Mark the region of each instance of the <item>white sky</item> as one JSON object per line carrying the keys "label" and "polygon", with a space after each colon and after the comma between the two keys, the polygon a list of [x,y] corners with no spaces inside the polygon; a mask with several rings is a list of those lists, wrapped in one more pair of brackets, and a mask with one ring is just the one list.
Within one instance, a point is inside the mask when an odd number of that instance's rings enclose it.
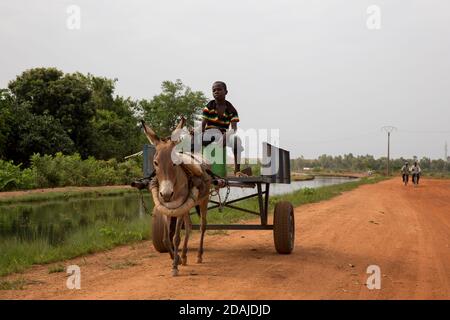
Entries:
{"label": "white sky", "polygon": [[[386,151],[386,135],[379,129],[386,124],[396,126],[399,130],[391,135],[391,156],[444,158],[444,141],[450,141],[450,0],[330,0],[254,1],[176,0],[121,0],[49,1],[3,0],[0,4],[0,87],[6,87],[8,82],[27,68],[54,66],[66,72],[78,71],[118,79],[117,93],[137,99],[149,98],[160,92],[161,81],[180,79],[194,90],[201,90],[211,97],[210,86],[216,80],[224,80],[229,88],[228,100],[238,109],[243,129],[280,129],[280,145],[291,151],[291,157],[302,155],[309,159],[325,153],[334,155],[346,153],[384,155]],[[366,22],[369,16],[366,11],[369,5],[378,5],[381,10],[381,30],[368,30]],[[66,25],[69,14],[65,11],[73,3],[81,8],[81,29],[71,31]]]}

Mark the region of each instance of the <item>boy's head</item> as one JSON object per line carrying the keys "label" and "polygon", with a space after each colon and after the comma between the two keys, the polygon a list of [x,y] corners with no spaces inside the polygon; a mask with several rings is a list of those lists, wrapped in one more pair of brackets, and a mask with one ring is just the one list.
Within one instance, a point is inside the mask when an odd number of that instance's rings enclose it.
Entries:
{"label": "boy's head", "polygon": [[212,90],[213,96],[215,100],[220,102],[224,101],[227,93],[228,93],[226,84],[222,81],[217,81],[213,83]]}

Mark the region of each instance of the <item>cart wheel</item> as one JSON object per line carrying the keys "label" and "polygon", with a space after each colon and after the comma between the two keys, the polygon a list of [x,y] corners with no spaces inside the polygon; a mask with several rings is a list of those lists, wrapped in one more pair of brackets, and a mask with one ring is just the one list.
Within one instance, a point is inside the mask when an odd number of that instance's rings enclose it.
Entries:
{"label": "cart wheel", "polygon": [[[161,214],[154,212],[152,222],[152,240],[154,248],[159,252],[162,253],[168,252],[168,247],[167,249],[164,243],[164,218]],[[174,235],[176,224],[176,218],[170,218],[170,234],[171,244]]]}
{"label": "cart wheel", "polygon": [[274,240],[276,251],[281,254],[289,254],[294,250],[295,230],[294,211],[291,203],[286,201],[282,201],[275,204],[274,217]]}

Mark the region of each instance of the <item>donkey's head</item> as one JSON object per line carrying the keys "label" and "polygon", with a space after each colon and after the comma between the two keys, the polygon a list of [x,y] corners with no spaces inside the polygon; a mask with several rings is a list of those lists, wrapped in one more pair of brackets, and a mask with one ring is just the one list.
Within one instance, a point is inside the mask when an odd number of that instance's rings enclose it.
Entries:
{"label": "donkey's head", "polygon": [[156,148],[156,152],[154,156],[153,163],[159,184],[159,192],[162,199],[166,202],[172,201],[174,196],[175,186],[177,183],[177,170],[176,166],[178,165],[177,156],[174,149],[178,142],[182,127],[184,126],[185,120],[183,117],[180,122],[172,134],[171,138],[160,139],[153,130],[142,121],[143,128],[148,139]]}

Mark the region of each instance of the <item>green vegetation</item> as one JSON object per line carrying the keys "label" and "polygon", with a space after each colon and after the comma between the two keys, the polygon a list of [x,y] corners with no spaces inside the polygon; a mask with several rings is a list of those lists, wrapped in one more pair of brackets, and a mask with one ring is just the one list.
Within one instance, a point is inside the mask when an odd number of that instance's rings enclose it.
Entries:
{"label": "green vegetation", "polygon": [[0,280],[0,290],[23,290],[25,286],[26,285],[31,283],[25,279],[21,278],[21,279],[10,281],[4,280]]}
{"label": "green vegetation", "polygon": [[83,255],[111,249],[116,246],[150,238],[150,219],[143,220],[139,219],[131,221],[118,221],[112,224],[103,222],[98,222],[85,228],[82,228],[71,234],[59,245],[54,246],[47,241],[37,239],[31,242],[21,240],[17,238],[7,239],[2,239],[0,246],[0,250],[2,253],[0,257],[0,276],[22,271],[34,264],[42,264],[60,261]]}
{"label": "green vegetation", "polygon": [[341,172],[337,172],[329,170],[325,171],[326,170],[322,170],[318,171],[314,171],[314,176],[317,177],[343,177],[358,178],[358,173],[350,172],[351,173]]}
{"label": "green vegetation", "polygon": [[[337,173],[352,172],[366,172],[370,170],[380,173],[385,173],[387,161],[384,157],[377,159],[370,155],[364,155],[354,156],[352,153],[341,156],[322,155],[317,159],[305,159],[302,157],[291,160],[291,171],[301,171],[305,168],[310,168],[312,170],[312,174],[321,173],[329,173],[333,175]],[[411,165],[415,161],[417,161],[421,167],[423,174],[450,174],[450,163],[441,159],[432,160],[425,157],[419,160],[416,156],[412,159],[407,159],[403,158],[395,159],[391,159],[390,165],[391,173],[400,173],[400,169],[407,160]]]}
{"label": "green vegetation", "polygon": [[114,263],[107,266],[113,270],[124,269],[134,266],[139,265],[136,262],[128,260],[125,260],[127,261],[116,263]]}
{"label": "green vegetation", "polygon": [[133,158],[123,162],[117,162],[114,158],[107,161],[101,160],[95,160],[92,156],[83,161],[79,154],[69,155],[66,156],[59,152],[55,156],[34,154],[31,158],[31,167],[21,171],[21,165],[15,165],[10,161],[7,162],[0,159],[0,191],[4,191],[20,189],[49,188],[54,187],[77,186],[125,185],[130,183],[134,179],[142,176],[142,159]]}
{"label": "green vegetation", "polygon": [[424,171],[426,172],[422,172],[422,177],[437,179],[450,179],[450,172],[430,172]]}
{"label": "green vegetation", "polygon": [[182,115],[186,120],[186,124],[188,128],[194,126],[194,121],[200,113],[207,102],[205,95],[200,91],[195,92],[185,85],[179,80],[175,82],[165,81],[161,85],[162,93],[153,97],[152,101],[148,101],[144,99],[140,101],[140,107],[144,113],[144,119],[149,126],[161,137],[169,137]]}
{"label": "green vegetation", "polygon": [[65,200],[77,198],[94,198],[112,196],[121,196],[130,193],[137,193],[138,191],[133,188],[124,188],[112,189],[100,187],[82,191],[78,190],[68,190],[56,192],[50,192],[36,193],[14,196],[15,197],[0,198],[0,205],[14,204],[21,203],[39,202],[48,201]]}
{"label": "green vegetation", "polygon": [[128,184],[135,178],[142,176],[142,167],[140,163],[133,159],[118,163],[114,158],[107,161],[99,160],[95,160],[92,156],[83,161],[78,154],[70,156],[65,156],[58,152],[55,156],[44,155],[46,156],[32,155],[32,169],[35,169],[36,182],[39,187],[87,186]]}
{"label": "green vegetation", "polygon": [[65,266],[61,264],[57,264],[57,265],[49,267],[48,270],[48,272],[49,274],[56,273],[64,272],[65,270]]}
{"label": "green vegetation", "polygon": [[23,163],[25,167],[29,165],[31,156],[35,153],[54,155],[57,151],[66,154],[79,153],[84,160],[89,156],[104,160],[112,158],[120,159],[139,150],[144,140],[137,124],[136,114],[138,109],[138,102],[118,96],[114,97],[115,80],[78,73],[66,74],[54,68],[35,68],[24,72],[8,84],[8,88],[0,91],[0,145],[0,159],[13,160],[15,164]]}
{"label": "green vegetation", "polygon": [[372,184],[377,183],[386,179],[386,177],[377,175],[376,176],[366,177],[357,180],[335,185],[326,186],[314,189],[312,188],[305,188],[293,193],[288,195],[278,196],[273,197],[270,202],[272,204],[281,200],[290,201],[294,206],[298,206],[309,203],[313,203],[321,201],[330,199],[343,193],[354,189],[362,185],[367,184]]}
{"label": "green vegetation", "polygon": [[0,160],[0,191],[15,189],[31,189],[36,187],[36,183],[35,174],[33,170],[28,168],[28,169],[21,170],[21,164],[15,166],[12,161],[6,161]]}
{"label": "green vegetation", "polygon": [[[142,211],[141,205],[136,194],[128,194],[121,197],[107,197],[83,199],[83,201],[76,200],[56,201],[40,203],[5,205],[0,206],[0,260],[0,276],[13,272],[19,272],[34,264],[38,264],[56,262],[89,253],[110,249],[118,245],[150,238],[150,217]],[[146,206],[150,211],[152,207],[150,198],[146,197]]]}

